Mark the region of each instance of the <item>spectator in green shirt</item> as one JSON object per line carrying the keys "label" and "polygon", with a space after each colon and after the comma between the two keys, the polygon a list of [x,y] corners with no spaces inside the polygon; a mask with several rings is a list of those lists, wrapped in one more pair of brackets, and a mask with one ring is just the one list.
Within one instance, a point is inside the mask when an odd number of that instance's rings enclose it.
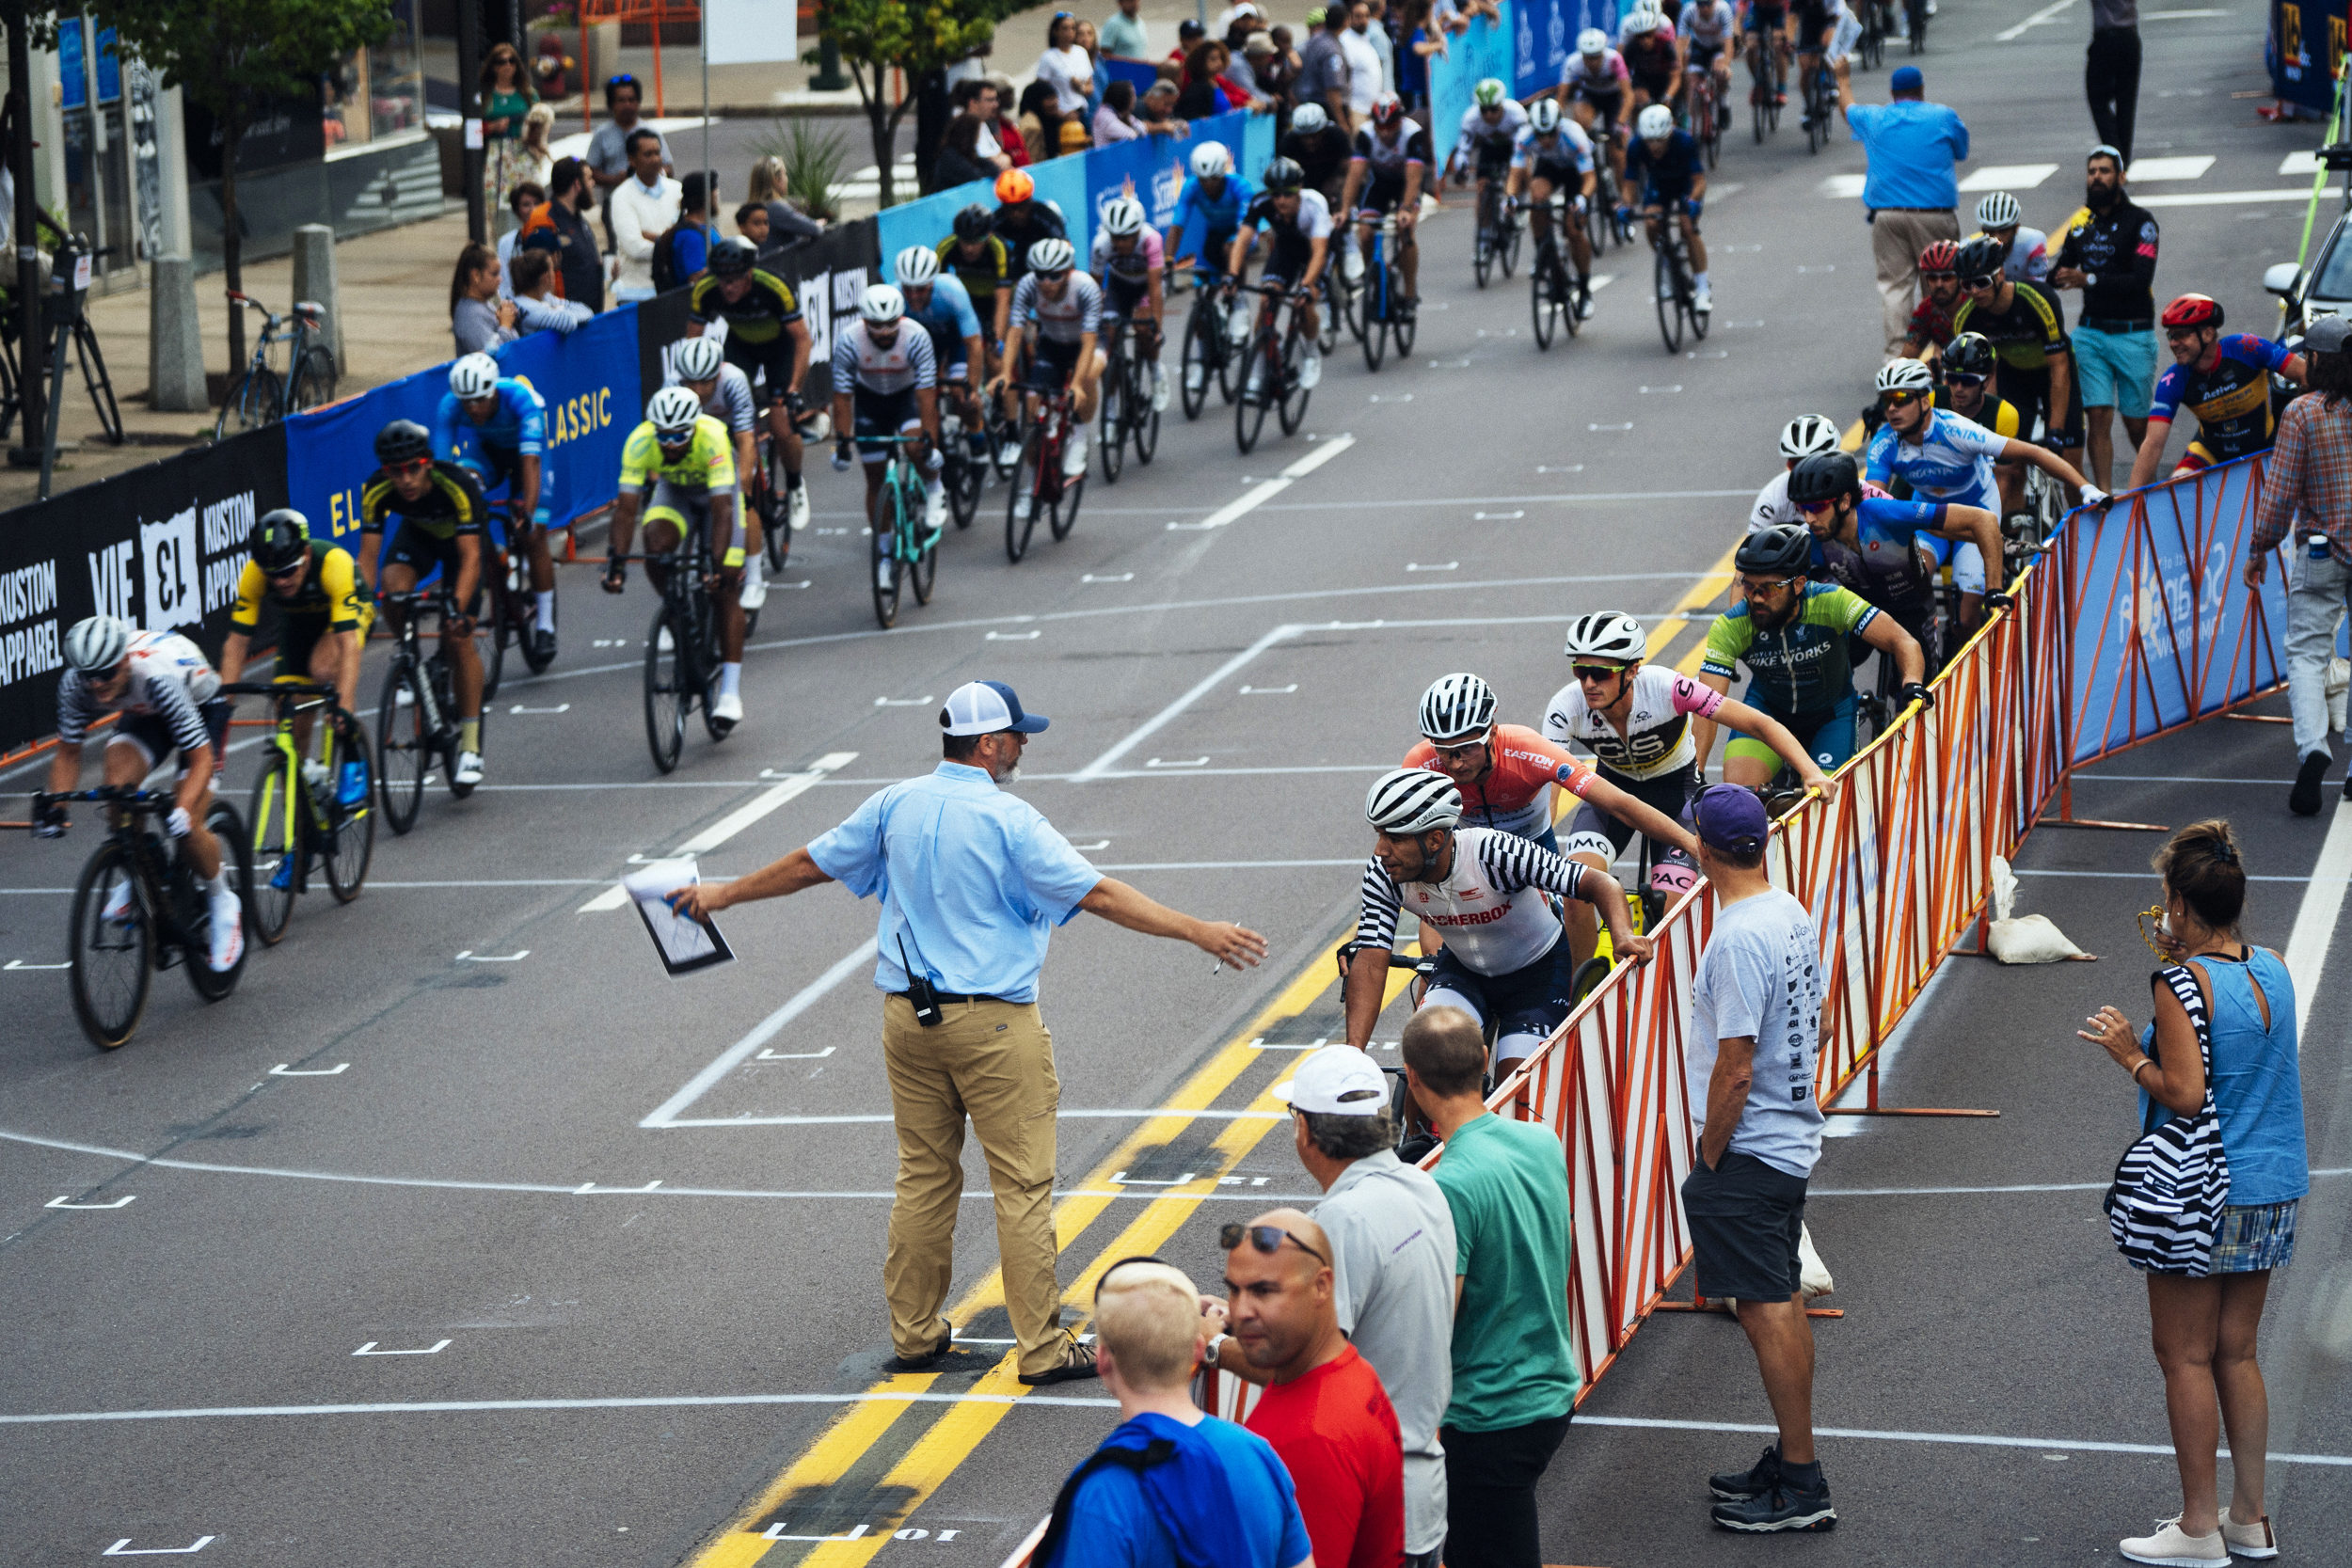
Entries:
{"label": "spectator in green shirt", "polygon": [[1448,1526],[1444,1560],[1449,1568],[1537,1568],[1542,1563],[1534,1488],[1566,1433],[1581,1379],[1573,1354],[1567,1306],[1572,1222],[1565,1163],[1559,1142],[1542,1126],[1502,1119],[1486,1110],[1481,1092],[1487,1049],[1478,1022],[1464,1010],[1439,1006],[1418,1012],[1401,1040],[1407,1083],[1425,1117],[1445,1142],[1435,1174],[1453,1216],[1455,1233],[1455,1307],[1452,1338],[1453,1397],[1440,1433],[1445,1454]]}
{"label": "spectator in green shirt", "polygon": [[1119,0],[1119,12],[1102,24],[1098,34],[1102,53],[1104,56],[1149,62],[1151,58],[1148,26],[1139,17],[1140,0]]}

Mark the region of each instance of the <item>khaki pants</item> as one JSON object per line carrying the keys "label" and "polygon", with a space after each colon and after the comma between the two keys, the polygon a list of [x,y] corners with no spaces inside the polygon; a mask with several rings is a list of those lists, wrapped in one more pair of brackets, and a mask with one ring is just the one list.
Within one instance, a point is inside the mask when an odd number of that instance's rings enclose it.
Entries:
{"label": "khaki pants", "polygon": [[961,1159],[968,1116],[990,1168],[1005,1298],[1019,1353],[1018,1372],[1034,1376],[1057,1364],[1066,1341],[1060,1331],[1056,1241],[1051,1213],[1058,1095],[1051,1038],[1036,1006],[990,1001],[944,1004],[945,1022],[928,1030],[917,1023],[911,1002],[895,994],[884,998],[883,1052],[900,1151],[883,1275],[895,1349],[905,1357],[932,1351],[951,1283],[953,1240],[964,1184]]}
{"label": "khaki pants", "polygon": [[1878,286],[1882,293],[1886,354],[1890,359],[1902,354],[1917,292],[1919,253],[1933,240],[1959,240],[1959,226],[1953,210],[1927,211],[1880,210],[1872,226],[1872,245]]}

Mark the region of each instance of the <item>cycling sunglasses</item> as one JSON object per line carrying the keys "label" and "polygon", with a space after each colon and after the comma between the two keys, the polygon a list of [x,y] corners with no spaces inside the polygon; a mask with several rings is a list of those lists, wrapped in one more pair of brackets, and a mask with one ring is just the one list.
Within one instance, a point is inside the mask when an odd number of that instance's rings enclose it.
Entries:
{"label": "cycling sunglasses", "polygon": [[2001,280],[2000,275],[1972,277],[1962,279],[1963,287],[1972,291],[1995,289]]}
{"label": "cycling sunglasses", "polygon": [[1911,390],[1889,390],[1881,393],[1881,401],[1883,405],[1891,408],[1904,406],[1915,402],[1922,401],[1928,395]]}
{"label": "cycling sunglasses", "polygon": [[434,460],[430,457],[420,457],[401,462],[386,465],[386,471],[395,476],[409,476],[421,473],[432,467]]}
{"label": "cycling sunglasses", "polygon": [[1626,667],[1620,666],[1572,664],[1572,676],[1579,681],[1585,683],[1598,683],[1607,681],[1625,673]]}
{"label": "cycling sunglasses", "polygon": [[1809,516],[1819,515],[1833,510],[1836,503],[1836,497],[1810,501],[1795,501],[1791,503],[1800,514]]}
{"label": "cycling sunglasses", "polygon": [[1229,1252],[1240,1246],[1246,1238],[1260,1254],[1270,1255],[1279,1250],[1282,1241],[1287,1238],[1303,1251],[1328,1266],[1330,1262],[1324,1255],[1306,1243],[1285,1228],[1274,1226],[1246,1226],[1239,1223],[1228,1223],[1220,1229],[1220,1245]]}
{"label": "cycling sunglasses", "polygon": [[1945,379],[1948,385],[1958,388],[1980,388],[1986,384],[1987,377],[1983,375],[1959,372],[1947,372]]}
{"label": "cycling sunglasses", "polygon": [[305,559],[298,559],[283,568],[266,571],[265,575],[271,581],[280,581],[298,575],[307,563]]}
{"label": "cycling sunglasses", "polygon": [[1801,579],[1795,577],[1788,577],[1777,578],[1758,578],[1743,577],[1740,579],[1742,587],[1752,595],[1792,586]]}
{"label": "cycling sunglasses", "polygon": [[1486,747],[1488,737],[1482,736],[1479,740],[1454,745],[1438,745],[1433,742],[1433,748],[1438,757],[1450,762],[1468,761]]}
{"label": "cycling sunglasses", "polygon": [[1072,269],[1063,268],[1052,271],[1041,271],[1036,274],[1041,284],[1058,283],[1070,276]]}

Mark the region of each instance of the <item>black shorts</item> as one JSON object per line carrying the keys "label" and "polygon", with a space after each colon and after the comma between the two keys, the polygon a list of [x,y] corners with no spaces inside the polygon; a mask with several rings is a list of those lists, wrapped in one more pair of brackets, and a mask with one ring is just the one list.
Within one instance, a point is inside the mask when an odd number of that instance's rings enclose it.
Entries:
{"label": "black shorts", "polygon": [[1574,90],[1574,98],[1594,106],[1597,121],[1606,124],[1616,122],[1622,119],[1625,101],[1625,90],[1621,87],[1605,90],[1581,87]]}
{"label": "black shorts", "polygon": [[764,372],[766,378],[766,401],[771,404],[782,401],[789,388],[794,355],[791,339],[787,331],[780,331],[775,338],[763,342],[746,341],[731,330],[723,346],[723,360],[740,368],[748,379],[756,384]]}
{"label": "black shorts", "polygon": [[1402,167],[1395,170],[1373,170],[1366,189],[1360,195],[1359,213],[1386,214],[1400,207],[1404,199],[1406,181]]}
{"label": "black shorts", "polygon": [[[1636,779],[1603,767],[1596,771],[1606,782],[1670,817],[1686,821],[1690,798],[1704,783],[1693,765],[1645,779]],[[1569,826],[1569,839],[1562,854],[1598,851],[1597,838],[1606,838],[1612,863],[1636,835],[1633,826],[1588,802],[1580,802]],[[1668,845],[1656,847],[1683,858],[1681,851]],[[1598,835],[1581,844],[1576,841],[1584,835]]]}
{"label": "black shorts", "polygon": [[1057,391],[1069,386],[1077,364],[1081,344],[1034,336],[1028,343],[1028,362],[1025,385],[1030,389],[1042,392]]}
{"label": "black shorts", "polygon": [[1706,1297],[1760,1301],[1787,1301],[1801,1289],[1800,1241],[1808,1180],[1789,1175],[1755,1157],[1726,1150],[1713,1171],[1696,1160],[1680,1191],[1695,1254],[1695,1292]]}
{"label": "black shorts", "polygon": [[329,618],[324,615],[281,616],[278,634],[273,678],[310,679],[310,665],[316,647],[328,629]]}
{"label": "black shorts", "polygon": [[1463,1006],[1497,1035],[1498,1061],[1518,1059],[1552,1033],[1573,1009],[1568,943],[1561,940],[1542,958],[1524,968],[1500,975],[1480,975],[1460,962],[1450,946],[1440,951],[1429,981],[1423,1006],[1441,1000]]}
{"label": "black shorts", "polygon": [[[136,746],[145,757],[151,770],[179,747],[169,723],[159,714],[120,714],[106,744],[126,743]],[[217,698],[195,705],[214,752],[215,770],[218,771],[231,705],[226,700]],[[179,772],[185,773],[189,767],[187,754],[181,752]]]}
{"label": "black shorts", "polygon": [[1671,97],[1676,89],[1677,74],[1672,69],[1661,73],[1639,71],[1631,74],[1631,87],[1647,94],[1652,102],[1662,103]]}
{"label": "black shorts", "polygon": [[1535,157],[1529,166],[1531,181],[1547,182],[1553,191],[1572,196],[1580,195],[1583,191],[1584,173],[1572,159]]}
{"label": "black shorts", "polygon": [[1290,286],[1302,282],[1312,255],[1311,241],[1299,236],[1274,236],[1260,277],[1263,283]]}
{"label": "black shorts", "polygon": [[1708,44],[1694,40],[1691,42],[1687,55],[1685,66],[1686,71],[1697,71],[1710,67],[1723,55],[1727,45],[1724,43]]}
{"label": "black shorts", "polygon": [[[453,592],[460,569],[456,535],[444,539],[420,529],[403,525],[391,537],[381,559],[380,569],[401,564],[414,569],[420,585],[437,567],[441,572],[442,587]],[[480,585],[478,581],[473,602],[462,608],[462,613],[473,614],[480,601]]]}
{"label": "black shorts", "polygon": [[1476,178],[1488,181],[1503,179],[1507,175],[1514,148],[1509,140],[1499,138],[1482,138],[1473,143]]}
{"label": "black shorts", "polygon": [[2037,416],[2044,422],[2045,434],[2061,434],[2070,438],[2063,444],[2079,447],[2083,442],[2084,422],[2078,377],[2070,376],[2069,404],[2060,418],[2054,419],[2049,408],[2050,372],[2047,365],[2028,370],[2003,363],[2000,368],[2000,395],[2019,411],[2019,437],[2027,440]]}
{"label": "black shorts", "polygon": [[1103,282],[1103,314],[1132,319],[1149,300],[1149,279],[1129,280],[1112,273]]}
{"label": "black shorts", "polygon": [[877,438],[898,436],[920,420],[919,406],[915,389],[910,387],[894,392],[878,392],[860,385],[853,389],[853,434],[866,463],[880,463],[885,459],[893,448]]}
{"label": "black shorts", "polygon": [[1197,271],[1203,276],[1223,276],[1231,257],[1232,246],[1238,230],[1224,230],[1208,232],[1202,236],[1196,265]]}

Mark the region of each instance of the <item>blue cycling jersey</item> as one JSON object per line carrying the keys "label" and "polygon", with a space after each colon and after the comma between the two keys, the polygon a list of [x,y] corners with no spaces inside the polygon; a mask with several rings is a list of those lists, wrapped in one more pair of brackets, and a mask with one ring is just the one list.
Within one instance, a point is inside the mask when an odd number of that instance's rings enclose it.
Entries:
{"label": "blue cycling jersey", "polygon": [[1224,179],[1221,198],[1210,198],[1198,176],[1185,179],[1170,225],[1184,228],[1189,236],[1232,235],[1237,230],[1243,214],[1258,193],[1249,183],[1234,174]]}
{"label": "blue cycling jersey", "polygon": [[1900,501],[1889,498],[1867,497],[1858,503],[1854,545],[1816,538],[1813,546],[1814,578],[1828,577],[1909,626],[1932,609],[1937,540],[1926,531],[1946,527],[1947,508],[1943,503]]}
{"label": "blue cycling jersey", "polygon": [[980,336],[981,328],[967,289],[960,278],[944,273],[931,281],[929,305],[919,312],[909,306],[908,317],[930,332],[940,365],[962,363],[965,339]]}
{"label": "blue cycling jersey", "polygon": [[525,378],[505,376],[496,383],[497,408],[488,421],[474,423],[454,393],[445,393],[439,404],[434,426],[434,445],[438,455],[457,461],[462,447],[469,439],[480,447],[517,455],[542,455],[545,442],[545,403]]}
{"label": "blue cycling jersey", "polygon": [[2008,443],[2006,438],[1949,410],[1935,409],[1918,443],[1904,438],[1889,424],[1882,424],[1866,451],[1866,478],[1882,485],[1899,475],[1918,497],[1998,511],[1993,463]]}
{"label": "blue cycling jersey", "polygon": [[1705,173],[1698,143],[1688,131],[1676,130],[1661,152],[1653,153],[1648,142],[1636,137],[1626,155],[1624,184],[1628,189],[1642,190],[1649,200],[1688,198],[1694,180]]}

